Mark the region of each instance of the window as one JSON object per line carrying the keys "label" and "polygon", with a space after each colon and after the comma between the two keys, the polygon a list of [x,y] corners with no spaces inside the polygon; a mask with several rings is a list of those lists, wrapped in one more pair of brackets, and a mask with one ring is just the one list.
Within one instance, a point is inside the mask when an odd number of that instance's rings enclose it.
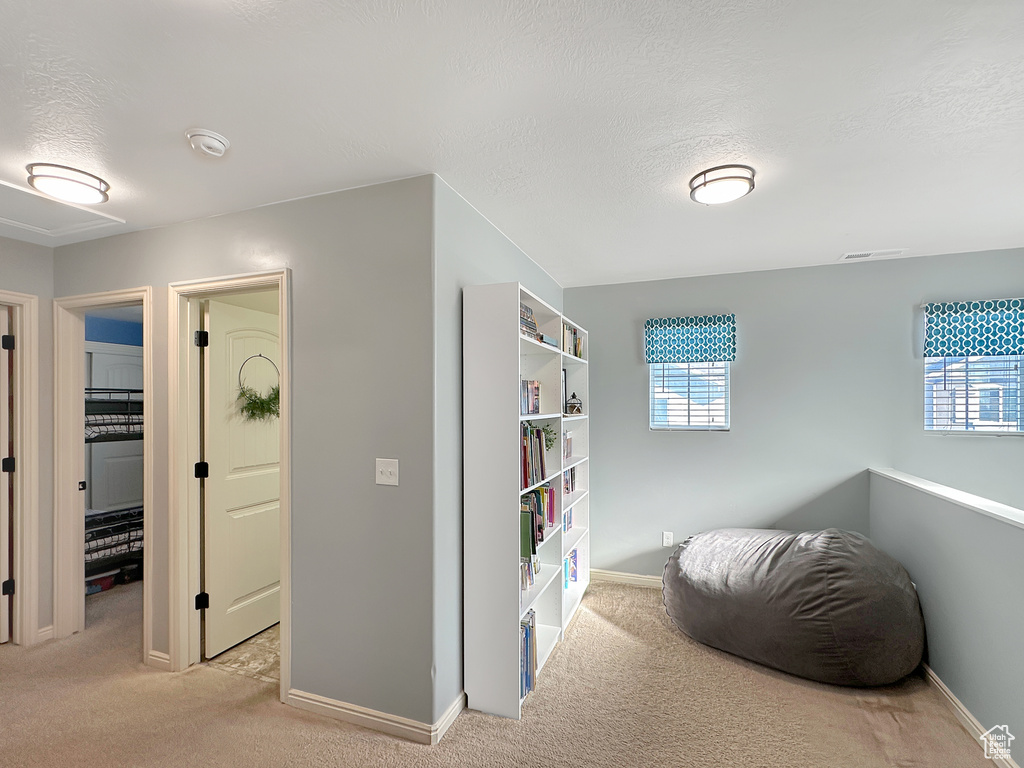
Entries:
{"label": "window", "polygon": [[925,407],[924,424],[926,430],[1024,434],[1024,416],[1021,399],[1024,352],[1024,298],[973,302],[958,302],[926,305],[924,396]]}
{"label": "window", "polygon": [[1024,432],[1024,413],[1021,408],[1022,377],[1021,372],[1024,356],[1016,355],[997,356],[955,356],[925,359],[925,426],[927,430],[1005,432]]}
{"label": "window", "polygon": [[650,367],[649,426],[651,430],[677,430],[724,431],[729,429],[729,390],[730,362],[735,359],[735,315],[716,315],[650,319],[645,324],[645,360]]}
{"label": "window", "polygon": [[689,429],[696,430],[729,430],[729,361],[694,363],[650,363],[650,429],[655,430]]}

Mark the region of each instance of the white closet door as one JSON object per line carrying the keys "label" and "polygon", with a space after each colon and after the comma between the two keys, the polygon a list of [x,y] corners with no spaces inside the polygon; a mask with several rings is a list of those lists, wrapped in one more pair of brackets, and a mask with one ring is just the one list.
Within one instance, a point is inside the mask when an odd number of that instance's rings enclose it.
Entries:
{"label": "white closet door", "polygon": [[[240,368],[249,356],[260,354],[279,364],[278,319],[276,315],[210,300],[207,319],[210,341],[207,353],[206,459],[209,465],[204,512],[204,588],[209,597],[209,607],[205,612],[204,656],[210,658],[280,621],[279,420],[243,421],[236,404]],[[279,376],[268,360],[253,359],[244,365],[244,382],[264,395],[279,382]]]}
{"label": "white closet door", "polygon": [[[0,479],[0,582],[11,578],[9,555],[10,484],[13,477],[9,474],[1,474]],[[6,351],[0,351],[0,456],[8,456],[10,416],[9,395],[10,369],[9,365],[10,353]],[[0,643],[8,642],[10,638],[10,609],[12,597],[8,596],[0,596]],[[8,307],[0,305],[0,334],[8,334]]]}

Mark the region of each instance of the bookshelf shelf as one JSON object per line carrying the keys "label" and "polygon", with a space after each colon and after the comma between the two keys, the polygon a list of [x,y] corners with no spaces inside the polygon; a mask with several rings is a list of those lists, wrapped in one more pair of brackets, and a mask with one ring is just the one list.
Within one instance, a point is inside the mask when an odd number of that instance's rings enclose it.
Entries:
{"label": "bookshelf shelf", "polygon": [[568,496],[564,496],[562,504],[563,511],[573,508],[576,504],[578,502],[589,494],[588,489],[583,489],[574,492]]}
{"label": "bookshelf shelf", "polygon": [[578,547],[582,539],[589,533],[589,529],[585,527],[575,526],[564,534],[564,538],[565,542],[563,546],[566,554],[573,549]]}
{"label": "bookshelf shelf", "polygon": [[538,576],[536,583],[525,592],[522,592],[522,603],[520,609],[519,617],[522,618],[527,612],[535,607],[540,599],[552,584],[556,583],[560,575],[558,565],[548,564],[548,567],[542,569]]}
{"label": "bookshelf shelf", "polygon": [[552,420],[561,418],[561,414],[557,413],[522,415],[520,417],[520,421],[531,421]]}
{"label": "bookshelf shelf", "polygon": [[574,456],[563,459],[563,465],[562,467],[563,471],[577,467],[588,460],[589,456]]}
{"label": "bookshelf shelf", "polygon": [[[464,682],[469,708],[517,719],[530,697],[520,698],[524,677],[535,683],[532,665],[539,671],[562,637],[589,583],[589,426],[588,337],[586,331],[517,283],[465,287],[463,296],[464,568]],[[564,415],[565,402],[573,392],[583,403],[583,415]],[[556,520],[538,543],[533,523],[550,515]],[[540,427],[553,428],[558,436],[551,449],[546,449]],[[522,489],[524,480],[537,480],[542,452],[546,477]],[[538,414],[521,414],[526,409],[540,410]]]}

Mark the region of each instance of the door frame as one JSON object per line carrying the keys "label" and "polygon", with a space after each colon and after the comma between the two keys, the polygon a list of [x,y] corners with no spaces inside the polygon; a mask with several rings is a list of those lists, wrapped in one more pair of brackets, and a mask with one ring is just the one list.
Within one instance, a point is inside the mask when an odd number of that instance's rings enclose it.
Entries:
{"label": "door frame", "polygon": [[39,297],[0,289],[0,304],[13,308],[10,332],[16,337],[15,357],[16,361],[13,385],[14,407],[14,452],[17,462],[14,477],[14,526],[9,533],[14,543],[14,559],[11,576],[16,581],[16,591],[12,598],[14,602],[14,623],[11,629],[11,642],[20,645],[31,645],[50,638],[53,631],[52,625],[39,628],[39,493],[40,489],[39,396]]}
{"label": "door frame", "polygon": [[199,485],[190,469],[199,459],[199,405],[202,389],[199,379],[199,350],[193,343],[194,332],[199,328],[198,313],[192,311],[193,300],[214,298],[218,295],[276,288],[278,292],[280,355],[280,549],[281,579],[280,598],[281,674],[280,697],[283,702],[290,687],[291,635],[291,400],[290,269],[284,269],[169,284],[168,355],[169,454],[170,594],[170,661],[172,670],[179,671],[200,661],[200,616],[194,605],[194,597],[199,591],[200,551],[199,542],[200,500]]}
{"label": "door frame", "polygon": [[154,507],[154,407],[152,286],[54,298],[54,637],[63,638],[85,629],[84,552],[84,516],[80,514],[80,491],[77,486],[84,473],[84,438],[83,434],[85,349],[84,316],[87,309],[141,305],[143,316],[143,506],[143,663],[159,668],[168,669],[168,655],[153,649]]}

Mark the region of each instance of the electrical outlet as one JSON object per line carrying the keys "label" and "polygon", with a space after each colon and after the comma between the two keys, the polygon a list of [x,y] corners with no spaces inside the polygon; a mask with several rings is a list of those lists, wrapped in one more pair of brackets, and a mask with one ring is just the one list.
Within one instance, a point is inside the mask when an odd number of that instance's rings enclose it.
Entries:
{"label": "electrical outlet", "polygon": [[384,485],[399,486],[399,465],[397,459],[387,459],[377,458],[376,463],[375,482],[379,485]]}
{"label": "electrical outlet", "polygon": [[668,531],[664,531],[662,535],[662,546],[667,547],[673,545],[673,533]]}

